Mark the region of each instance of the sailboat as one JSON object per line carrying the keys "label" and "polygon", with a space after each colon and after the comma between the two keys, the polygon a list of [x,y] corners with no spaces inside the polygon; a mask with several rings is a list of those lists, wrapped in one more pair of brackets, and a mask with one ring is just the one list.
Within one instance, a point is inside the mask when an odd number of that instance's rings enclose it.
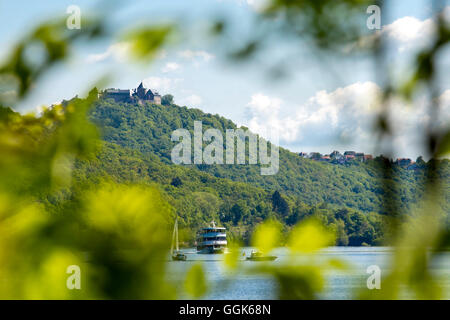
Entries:
{"label": "sailboat", "polygon": [[[173,236],[172,237],[171,252],[172,260],[179,261],[185,261],[187,257],[186,256],[186,255],[182,253],[179,249],[178,238],[178,222],[177,218],[176,218],[174,226]],[[174,241],[176,245],[176,249],[174,252]]]}

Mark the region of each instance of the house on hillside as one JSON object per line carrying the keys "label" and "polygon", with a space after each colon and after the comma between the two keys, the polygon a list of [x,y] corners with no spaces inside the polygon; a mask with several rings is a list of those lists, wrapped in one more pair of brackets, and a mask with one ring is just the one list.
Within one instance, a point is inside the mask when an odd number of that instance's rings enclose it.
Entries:
{"label": "house on hillside", "polygon": [[364,153],[356,153],[355,155],[355,159],[362,162],[363,160],[364,162]]}
{"label": "house on hillside", "polygon": [[313,160],[318,160],[323,156],[318,152],[312,152],[309,154],[309,158]]}
{"label": "house on hillside", "polygon": [[344,155],[345,161],[348,161],[355,160],[355,155],[351,154],[346,154],[348,155]]}
{"label": "house on hillside", "polygon": [[303,158],[307,158],[308,154],[305,152],[299,152],[299,154],[298,155]]}
{"label": "house on hillside", "polygon": [[334,150],[336,151],[333,151],[330,155],[330,156],[332,159],[336,159],[338,160],[342,158],[342,154],[338,151]]}
{"label": "house on hillside", "polygon": [[400,166],[405,167],[406,167],[412,164],[412,163],[411,159],[407,158],[398,158],[394,163]]}

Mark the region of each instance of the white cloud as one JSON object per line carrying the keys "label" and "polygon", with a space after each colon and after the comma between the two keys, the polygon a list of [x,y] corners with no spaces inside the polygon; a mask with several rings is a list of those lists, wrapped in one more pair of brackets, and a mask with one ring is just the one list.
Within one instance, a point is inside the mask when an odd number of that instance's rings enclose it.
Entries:
{"label": "white cloud", "polygon": [[261,12],[265,10],[269,4],[269,1],[267,0],[245,0],[246,3],[254,10],[258,12]]}
{"label": "white cloud", "polygon": [[[130,56],[131,50],[131,44],[125,41],[121,41],[123,42],[118,42],[111,45],[104,52],[96,54],[91,54],[87,56],[86,61],[88,63],[96,63],[100,62],[105,61],[110,58],[112,58],[116,61],[122,63],[127,61]],[[167,56],[167,52],[164,50],[160,50],[156,56],[157,59],[162,59]]]}
{"label": "white cloud", "polygon": [[130,46],[129,43],[125,42],[119,42],[109,46],[105,52],[97,54],[89,54],[86,60],[89,63],[95,63],[104,61],[111,57],[115,59],[116,61],[120,62],[124,62],[129,54],[130,50]]}
{"label": "white cloud", "polygon": [[202,104],[203,100],[201,97],[195,94],[192,94],[188,96],[180,99],[178,103],[181,105],[185,105],[191,107],[198,107]]}
{"label": "white cloud", "polygon": [[[380,37],[383,37],[400,52],[413,49],[417,50],[425,48],[431,44],[436,34],[437,27],[436,24],[436,18],[434,17],[422,20],[412,16],[406,16],[395,20],[389,24],[382,26],[381,30],[377,30],[372,34],[361,38],[358,43],[358,46],[372,46],[375,40]],[[443,11],[443,15],[448,23],[450,22],[450,6],[447,6]]]}
{"label": "white cloud", "polygon": [[[281,144],[295,150],[329,152],[335,149],[351,149],[368,153],[379,152],[376,148],[377,138],[374,132],[374,124],[380,109],[380,98],[381,90],[374,82],[358,82],[329,92],[324,90],[318,92],[301,105],[292,105],[278,98],[269,96],[259,93],[252,96],[248,106],[248,126],[251,130],[264,136],[266,132],[277,132],[280,139]],[[415,102],[414,106],[408,106],[405,102],[398,99],[393,99],[390,104],[389,118],[393,128],[392,141],[396,156],[408,156],[413,158],[420,154],[424,154],[422,138],[427,120],[427,102],[423,99]],[[450,90],[446,90],[441,97],[442,104],[441,119],[442,125],[448,124],[450,120]],[[281,111],[294,110],[287,115]]]}
{"label": "white cloud", "polygon": [[167,57],[167,51],[163,49],[159,51],[158,52],[156,56],[157,59],[163,59]]}
{"label": "white cloud", "polygon": [[281,140],[288,141],[292,141],[295,137],[297,133],[296,129],[297,129],[296,121],[289,118],[280,119],[279,112],[283,103],[281,99],[274,97],[270,97],[261,93],[257,93],[252,96],[250,101],[247,106],[251,118],[248,125],[249,129],[260,134],[269,140],[271,134],[276,134]]}
{"label": "white cloud", "polygon": [[216,57],[212,54],[206,51],[200,51],[184,50],[184,51],[177,52],[179,56],[188,60],[202,60],[206,62],[208,62],[214,58]]}
{"label": "white cloud", "polygon": [[381,32],[391,38],[397,41],[404,43],[420,40],[424,40],[432,36],[435,31],[436,26],[434,22],[431,18],[424,20],[420,20],[414,17],[407,16],[396,20],[390,24],[383,26]]}
{"label": "white cloud", "polygon": [[266,96],[259,94],[253,95],[249,104],[251,117],[249,125],[250,129],[255,130],[262,127],[268,127],[272,130],[278,130],[281,139],[290,142],[300,139],[307,136],[309,132],[313,131],[315,135],[319,136],[325,134],[331,136],[340,136],[347,129],[356,130],[355,122],[348,123],[343,126],[342,121],[344,119],[364,113],[373,108],[375,98],[379,89],[374,83],[368,82],[363,83],[357,83],[343,88],[339,88],[330,93],[324,90],[317,92],[313,97],[309,98],[305,104],[293,107],[294,114],[280,118],[279,112],[281,108],[285,104],[281,99]]}
{"label": "white cloud", "polygon": [[242,6],[242,5],[246,5],[250,8],[254,10],[254,11],[261,12],[270,4],[270,0],[216,0],[220,2],[228,1],[232,1]]}
{"label": "white cloud", "polygon": [[436,30],[436,25],[434,20],[430,18],[424,20],[420,20],[414,17],[407,16],[396,20],[390,24],[383,26],[381,31],[378,34],[386,37],[397,45],[400,52],[409,49],[416,48],[422,48],[430,45]]}
{"label": "white cloud", "polygon": [[183,81],[183,79],[177,78],[155,77],[149,77],[143,80],[143,82],[145,87],[158,90],[161,93],[168,93],[172,92],[176,89],[177,85]]}
{"label": "white cloud", "polygon": [[449,129],[450,119],[450,89],[446,89],[441,95],[438,99],[439,105],[439,118],[437,121],[436,125],[442,128],[447,127],[447,129]]}
{"label": "white cloud", "polygon": [[[416,48],[421,48],[430,45],[436,34],[437,28],[436,21],[437,17],[433,17],[422,20],[412,16],[406,16],[396,20],[389,24],[383,26],[381,30],[377,32],[377,36],[385,36],[390,40],[396,43],[398,46],[399,51],[403,51],[407,49]],[[441,12],[444,19],[445,23],[450,24],[450,6],[446,6]]]}
{"label": "white cloud", "polygon": [[162,67],[162,72],[166,73],[171,72],[177,71],[181,69],[181,65],[175,62],[167,62],[163,68]]}
{"label": "white cloud", "polygon": [[86,62],[89,63],[93,63],[100,62],[105,60],[111,56],[111,53],[108,48],[108,50],[102,53],[96,54],[91,54],[86,58]]}
{"label": "white cloud", "polygon": [[253,95],[249,104],[248,105],[250,108],[258,113],[267,114],[278,111],[282,102],[283,101],[277,98],[272,98],[268,96],[259,93],[254,95]]}

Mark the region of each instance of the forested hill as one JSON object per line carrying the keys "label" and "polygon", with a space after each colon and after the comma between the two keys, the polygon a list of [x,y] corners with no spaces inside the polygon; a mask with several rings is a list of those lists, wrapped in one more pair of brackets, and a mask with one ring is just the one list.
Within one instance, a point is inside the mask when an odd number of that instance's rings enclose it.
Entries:
{"label": "forested hill", "polygon": [[[383,225],[382,194],[395,185],[395,197],[403,209],[413,205],[421,193],[421,182],[424,178],[424,170],[406,170],[399,168],[394,181],[382,181],[380,177],[380,162],[375,160],[368,163],[350,163],[345,166],[321,163],[300,157],[296,154],[280,148],[280,171],[272,176],[262,176],[258,165],[174,165],[171,160],[171,151],[175,143],[170,140],[174,129],[185,128],[192,132],[194,121],[203,121],[203,130],[214,128],[223,131],[237,127],[233,122],[222,117],[205,113],[200,110],[172,105],[164,105],[116,103],[112,100],[99,99],[89,113],[89,117],[100,129],[104,141],[94,159],[76,161],[72,188],[59,195],[50,196],[43,200],[50,210],[56,213],[63,213],[89,188],[106,179],[124,183],[156,184],[173,209],[173,216],[178,215],[182,239],[192,244],[197,230],[214,219],[227,228],[230,239],[237,238],[247,244],[255,225],[269,218],[279,221],[286,230],[304,218],[314,216],[334,230],[337,236],[336,245],[380,245],[383,239]],[[448,162],[444,171],[439,173],[448,181]],[[446,199],[444,210],[448,210],[448,199]],[[445,195],[449,194],[446,184]]]}
{"label": "forested hill", "polygon": [[[345,165],[333,165],[302,158],[280,147],[280,168],[277,174],[270,176],[262,176],[258,165],[199,165],[195,167],[199,170],[209,173],[215,177],[224,178],[247,183],[268,190],[277,190],[284,194],[292,196],[309,205],[324,203],[332,206],[353,208],[365,212],[382,212],[383,185],[395,188],[394,194],[401,207],[405,209],[415,202],[421,193],[421,182],[424,177],[424,170],[408,170],[398,167],[395,180],[383,184],[380,167],[381,163],[374,160],[367,163],[356,162]],[[122,103],[116,103],[111,100],[99,100],[91,114],[92,120],[102,129],[104,140],[121,146],[137,150],[144,154],[148,153],[156,155],[165,163],[171,164],[171,150],[176,143],[171,141],[171,133],[178,128],[185,128],[192,132],[195,119],[203,122],[203,129],[216,128],[224,133],[226,129],[233,129],[237,127],[233,122],[218,115],[207,114],[197,109],[191,109],[174,105],[142,105]]]}

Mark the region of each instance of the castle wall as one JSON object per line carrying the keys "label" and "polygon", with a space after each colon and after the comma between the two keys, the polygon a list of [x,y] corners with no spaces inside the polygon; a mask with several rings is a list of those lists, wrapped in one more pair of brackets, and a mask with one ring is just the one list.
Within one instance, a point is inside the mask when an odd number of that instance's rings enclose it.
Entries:
{"label": "castle wall", "polygon": [[154,101],[152,101],[156,104],[161,104],[161,96],[157,95],[158,96],[154,96]]}
{"label": "castle wall", "polygon": [[107,98],[111,98],[113,99],[117,102],[128,102],[132,99],[131,98],[129,93],[121,92],[105,92],[102,96],[102,97]]}

